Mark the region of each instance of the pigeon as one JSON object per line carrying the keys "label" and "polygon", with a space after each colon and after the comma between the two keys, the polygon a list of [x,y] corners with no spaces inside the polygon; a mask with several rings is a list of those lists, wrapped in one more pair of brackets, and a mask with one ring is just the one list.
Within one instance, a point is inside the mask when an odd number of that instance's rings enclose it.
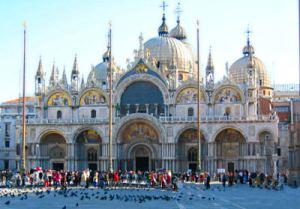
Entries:
{"label": "pigeon", "polygon": [[7,201],[3,204],[8,205],[10,204],[10,201]]}
{"label": "pigeon", "polygon": [[66,209],[66,205],[62,207],[62,209]]}
{"label": "pigeon", "polygon": [[76,207],[80,206],[79,205],[78,201],[76,204]]}

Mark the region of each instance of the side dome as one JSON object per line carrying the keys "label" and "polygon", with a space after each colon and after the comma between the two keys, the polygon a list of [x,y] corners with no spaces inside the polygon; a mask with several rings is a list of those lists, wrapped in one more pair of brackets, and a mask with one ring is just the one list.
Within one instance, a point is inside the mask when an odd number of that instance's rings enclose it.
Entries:
{"label": "side dome", "polygon": [[[248,76],[247,69],[248,71],[248,65],[250,62],[250,56],[244,56],[232,64],[229,70],[229,78],[238,84],[243,84],[247,82]],[[253,64],[253,69],[254,67],[257,73],[257,83],[264,87],[271,87],[271,84],[269,75],[262,61],[258,58],[254,56],[252,56],[252,60],[251,61]]]}
{"label": "side dome", "polygon": [[167,36],[160,36],[151,39],[147,41],[144,45],[145,50],[149,50],[151,59],[156,59],[158,63],[159,67],[164,65],[169,68],[170,66],[175,65],[179,72],[186,73],[192,72],[194,71],[195,63],[194,57],[190,49],[182,42],[174,38]]}
{"label": "side dome", "polygon": [[[88,76],[88,80],[87,81],[88,83],[92,81],[95,82],[96,85],[101,85],[99,86],[105,85],[107,84],[108,78],[109,60],[109,53],[107,50],[103,55],[103,62],[100,63],[95,66],[91,71]],[[116,65],[113,60],[112,62],[112,66],[114,75],[113,74],[113,78],[114,78],[121,73],[121,72],[120,68],[116,66]]]}
{"label": "side dome", "polygon": [[244,56],[236,61],[232,64],[229,70],[229,79],[233,81],[238,84],[243,84],[247,83],[249,65],[256,70],[257,79],[256,82],[261,87],[271,87],[271,84],[270,77],[262,61],[254,55],[255,51],[253,46],[250,43],[249,37],[248,36],[247,44],[243,49],[243,54]]}
{"label": "side dome", "polygon": [[170,32],[170,36],[179,40],[185,40],[187,37],[187,35],[184,28],[181,26],[180,21],[178,18],[176,27],[171,30]]}

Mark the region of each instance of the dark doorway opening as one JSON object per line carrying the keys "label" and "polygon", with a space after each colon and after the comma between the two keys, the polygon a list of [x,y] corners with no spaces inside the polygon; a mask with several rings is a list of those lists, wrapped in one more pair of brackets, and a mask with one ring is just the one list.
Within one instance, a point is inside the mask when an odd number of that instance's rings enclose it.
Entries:
{"label": "dark doorway opening", "polygon": [[64,163],[53,163],[52,165],[52,169],[58,171],[64,170]]}
{"label": "dark doorway opening", "polygon": [[96,171],[97,169],[97,164],[95,163],[89,163],[88,166],[89,170]]}
{"label": "dark doorway opening", "polygon": [[234,163],[230,162],[229,164],[228,162],[228,172],[234,172]]}
{"label": "dark doorway opening", "polygon": [[149,157],[136,157],[136,170],[139,171],[148,171],[149,169]]}
{"label": "dark doorway opening", "polygon": [[189,165],[189,169],[193,172],[195,172],[197,168],[197,163],[190,163]]}

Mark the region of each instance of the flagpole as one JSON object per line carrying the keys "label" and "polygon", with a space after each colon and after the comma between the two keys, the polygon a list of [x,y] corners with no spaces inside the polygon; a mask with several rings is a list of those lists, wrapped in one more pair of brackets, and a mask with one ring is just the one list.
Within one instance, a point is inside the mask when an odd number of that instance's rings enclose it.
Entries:
{"label": "flagpole", "polygon": [[112,172],[113,172],[113,167],[112,150],[112,114],[113,110],[112,104],[113,84],[112,80],[113,75],[112,70],[112,47],[111,38],[112,32],[111,27],[111,23],[109,23],[108,45],[109,53],[109,171]]}
{"label": "flagpole", "polygon": [[197,88],[198,92],[197,103],[197,128],[198,146],[198,169],[200,172],[202,168],[201,165],[201,141],[200,124],[200,118],[201,120],[200,113],[200,77],[200,61],[199,36],[199,20],[197,20]]}
{"label": "flagpole", "polygon": [[26,100],[25,96],[26,80],[26,23],[25,21],[23,25],[24,27],[24,37],[23,60],[23,89],[22,108],[22,169],[25,173],[26,169],[26,108]]}

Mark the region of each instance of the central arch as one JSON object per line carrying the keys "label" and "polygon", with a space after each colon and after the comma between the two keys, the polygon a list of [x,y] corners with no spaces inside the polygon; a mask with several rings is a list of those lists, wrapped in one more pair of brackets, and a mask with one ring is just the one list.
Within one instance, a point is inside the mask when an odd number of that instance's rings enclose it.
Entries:
{"label": "central arch", "polygon": [[124,170],[154,170],[155,168],[160,166],[158,162],[159,156],[157,151],[160,149],[160,134],[157,128],[152,125],[149,121],[136,119],[138,120],[129,121],[123,125],[120,129],[118,133],[117,139],[118,147],[118,168]]}
{"label": "central arch", "polygon": [[151,170],[151,160],[153,157],[153,151],[149,146],[149,145],[141,143],[140,143],[133,145],[129,150],[129,158],[133,163],[133,170],[140,171],[147,171]]}
{"label": "central arch", "polygon": [[76,136],[75,141],[75,159],[77,166],[76,166],[78,170],[82,170],[88,168],[91,170],[97,170],[100,168],[99,159],[102,155],[102,139],[100,135],[98,132],[92,129],[87,129],[82,131]]}
{"label": "central arch", "polygon": [[243,157],[247,155],[247,145],[246,140],[242,133],[237,130],[233,128],[227,128],[218,133],[215,140],[216,146],[216,157],[218,158],[217,163],[217,168],[220,168],[225,169],[230,172],[234,172],[236,170],[240,169],[244,169],[242,163],[239,162],[242,161]]}

